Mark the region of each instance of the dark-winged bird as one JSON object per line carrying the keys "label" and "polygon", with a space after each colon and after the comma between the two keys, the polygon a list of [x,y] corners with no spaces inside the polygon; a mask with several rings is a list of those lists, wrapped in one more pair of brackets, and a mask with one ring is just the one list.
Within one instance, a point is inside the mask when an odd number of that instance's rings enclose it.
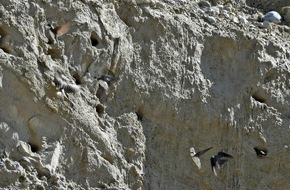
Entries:
{"label": "dark-winged bird", "polygon": [[212,149],[212,147],[202,150],[196,153],[194,148],[192,146],[190,149],[190,154],[193,160],[199,169],[201,169],[201,163],[199,157],[206,152],[211,149]]}
{"label": "dark-winged bird", "polygon": [[218,168],[219,169],[221,165],[228,161],[228,158],[232,158],[234,157],[226,153],[222,152],[218,152],[218,154],[211,157],[210,162],[211,160],[211,164],[212,170],[213,171],[215,176],[217,176],[217,174],[216,169]]}
{"label": "dark-winged bird", "polygon": [[76,93],[80,91],[81,87],[82,86],[72,84],[68,84],[62,80],[62,78],[57,74],[55,74],[53,82],[54,82],[56,87],[61,91],[64,96],[67,97],[66,93]]}

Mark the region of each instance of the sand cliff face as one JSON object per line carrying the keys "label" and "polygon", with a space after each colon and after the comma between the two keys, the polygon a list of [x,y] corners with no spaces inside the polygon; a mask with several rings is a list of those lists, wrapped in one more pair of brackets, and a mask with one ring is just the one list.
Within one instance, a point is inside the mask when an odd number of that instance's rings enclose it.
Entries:
{"label": "sand cliff face", "polygon": [[[223,5],[219,14],[204,12],[196,1],[88,1],[19,1],[5,0],[0,5],[0,171],[1,175],[0,186],[7,189],[23,188],[36,189],[230,189],[288,189],[290,174],[290,140],[290,49],[290,29],[287,23],[272,24],[271,29],[260,28],[258,21],[248,19],[247,23],[242,22],[242,18],[255,14],[258,10],[239,1]],[[213,176],[209,159],[219,151],[224,151],[234,156]],[[67,94],[56,87],[54,80],[56,73],[66,85],[81,86],[80,92]],[[197,151],[210,147],[214,147],[201,157],[201,170],[197,167],[191,158],[189,150],[193,146]],[[256,146],[268,149],[266,158],[258,158],[254,150]],[[285,2],[279,1],[273,7],[286,6]],[[266,11],[271,5],[261,2]],[[251,1],[245,1],[250,6],[257,6]],[[222,10],[227,10],[227,15],[222,15]],[[54,33],[47,24],[55,28]],[[214,1],[208,1],[213,5],[218,3]],[[71,27],[58,27],[66,24]],[[105,79],[104,75],[109,77],[109,82]]]}

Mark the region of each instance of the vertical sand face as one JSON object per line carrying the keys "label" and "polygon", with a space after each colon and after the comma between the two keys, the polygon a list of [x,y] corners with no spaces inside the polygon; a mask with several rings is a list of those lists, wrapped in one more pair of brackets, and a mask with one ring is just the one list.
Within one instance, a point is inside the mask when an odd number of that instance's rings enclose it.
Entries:
{"label": "vertical sand face", "polygon": [[[248,16],[257,12],[252,8],[239,9],[239,5],[224,9],[228,11],[229,18],[220,14],[209,14],[216,18],[216,23],[210,24],[205,21],[208,13],[200,9],[195,1],[174,1],[158,2],[154,1],[118,2],[69,1],[65,2],[35,1],[16,3],[7,0],[0,5],[0,159],[1,174],[0,186],[12,189],[27,188],[34,189],[38,188],[129,189],[285,189],[289,186],[290,113],[289,108],[290,94],[289,27],[284,25],[274,25],[271,33],[252,25],[258,25],[256,21],[250,21],[245,25],[239,24],[239,15]],[[61,95],[53,81],[57,72],[66,84],[81,85],[81,92]],[[212,171],[210,158],[221,151],[234,156],[216,169],[217,177]],[[49,25],[56,27],[70,22],[70,30],[51,43],[53,36],[49,36]],[[198,152],[209,147],[214,147],[199,157],[200,170],[193,161],[190,154],[191,146]],[[256,154],[255,147],[267,151],[267,155],[262,157]],[[102,76],[118,79],[111,82],[100,80]]]}
{"label": "vertical sand face", "polygon": [[281,8],[290,5],[289,1],[285,0],[255,0],[245,0],[246,4],[249,6],[250,6],[261,9],[265,11],[270,11],[274,10],[280,12],[281,14]]}

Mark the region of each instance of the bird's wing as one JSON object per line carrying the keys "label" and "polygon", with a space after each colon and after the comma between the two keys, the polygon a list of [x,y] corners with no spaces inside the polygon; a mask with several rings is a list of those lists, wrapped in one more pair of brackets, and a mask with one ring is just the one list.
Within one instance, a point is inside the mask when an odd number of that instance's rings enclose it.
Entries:
{"label": "bird's wing", "polygon": [[217,176],[216,168],[214,166],[212,169],[214,173],[215,176]]}
{"label": "bird's wing", "polygon": [[63,88],[66,93],[76,93],[80,91],[81,90],[81,86],[72,84],[66,84],[68,85],[64,85]]}
{"label": "bird's wing", "polygon": [[223,157],[232,158],[233,158],[233,156],[229,154],[222,152],[218,152],[218,155]]}
{"label": "bird's wing", "polygon": [[48,42],[46,43],[50,44],[54,44],[55,42],[55,34],[52,30],[52,29],[48,30],[47,29],[46,36],[48,38]]}
{"label": "bird's wing", "polygon": [[104,91],[108,91],[109,90],[109,86],[108,86],[107,82],[103,81],[104,80],[99,80],[98,82],[100,86],[101,86],[106,90]]}
{"label": "bird's wing", "polygon": [[210,162],[211,160],[211,165],[212,171],[213,171],[215,176],[217,176],[216,167],[216,158],[215,157],[211,157]]}
{"label": "bird's wing", "polygon": [[195,154],[196,157],[199,157],[200,156],[209,150],[213,148],[211,147],[200,151]]}
{"label": "bird's wing", "polygon": [[64,97],[68,98],[63,88],[61,89],[61,93],[62,93]]}
{"label": "bird's wing", "polygon": [[61,87],[65,84],[64,83],[60,77],[59,75],[55,74],[54,77],[54,81],[53,81],[57,87]]}
{"label": "bird's wing", "polygon": [[68,22],[64,24],[56,27],[55,30],[57,36],[60,36],[65,34],[70,30],[71,24],[72,23]]}

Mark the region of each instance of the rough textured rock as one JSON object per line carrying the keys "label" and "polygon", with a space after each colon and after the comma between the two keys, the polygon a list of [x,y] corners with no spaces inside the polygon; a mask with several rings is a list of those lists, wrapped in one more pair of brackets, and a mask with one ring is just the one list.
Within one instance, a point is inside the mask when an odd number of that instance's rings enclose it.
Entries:
{"label": "rough textured rock", "polygon": [[[208,1],[211,5],[227,11],[227,17],[222,14],[213,15],[199,7],[198,1],[150,1],[92,1],[88,0],[78,1],[33,0],[29,1],[4,0],[0,6],[0,161],[1,174],[0,185],[3,189],[172,189],[283,189],[289,188],[290,150],[290,60],[290,28],[283,23],[271,25],[270,32],[260,28],[257,19],[246,21],[250,16],[259,12],[250,2],[234,1],[221,5],[219,1]],[[217,177],[211,172],[210,157],[220,151],[226,152],[234,157],[217,170]],[[63,94],[58,92],[53,79],[57,72],[66,83],[81,86],[80,93]],[[197,151],[210,147],[214,147],[200,157],[201,165],[200,171],[191,158],[190,153],[191,146]],[[54,28],[70,22],[70,30],[65,34],[55,37],[49,30],[48,23]],[[269,150],[265,158],[257,157],[254,147],[262,147]],[[212,15],[216,21],[213,25],[205,19]],[[288,6],[280,1],[279,6]],[[110,76],[108,80],[103,75]]]}

